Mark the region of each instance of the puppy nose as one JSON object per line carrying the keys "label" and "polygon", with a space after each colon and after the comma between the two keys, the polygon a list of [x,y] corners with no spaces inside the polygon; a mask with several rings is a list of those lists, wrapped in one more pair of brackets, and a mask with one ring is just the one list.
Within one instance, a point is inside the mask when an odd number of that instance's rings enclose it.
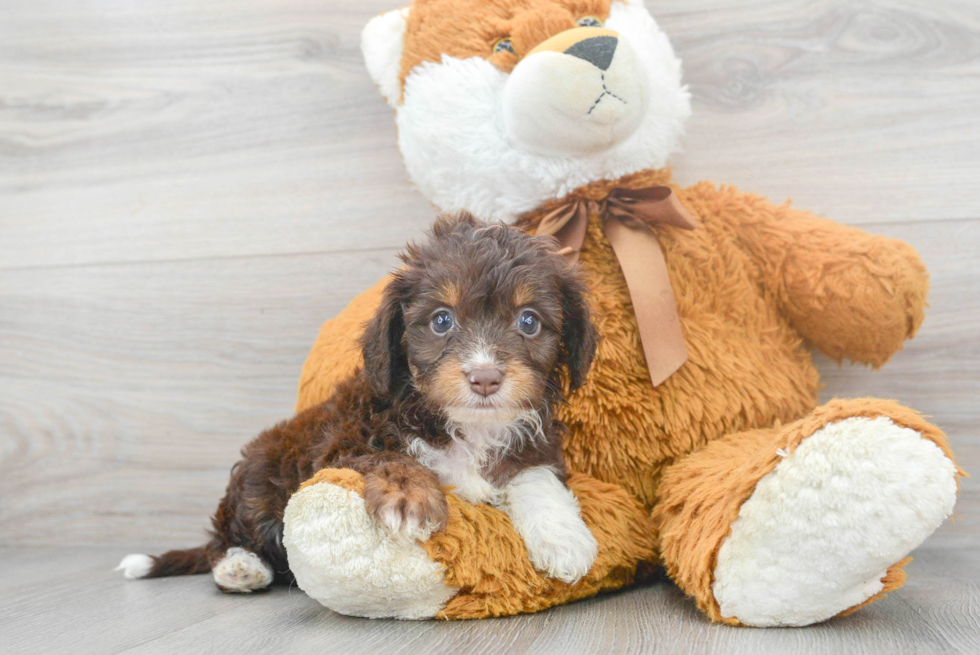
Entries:
{"label": "puppy nose", "polygon": [[618,44],[618,38],[614,36],[604,35],[587,38],[576,43],[564,51],[567,54],[584,60],[604,71],[609,68]]}
{"label": "puppy nose", "polygon": [[474,392],[486,397],[496,393],[500,388],[503,376],[501,372],[495,368],[479,368],[471,371],[468,377],[470,387]]}

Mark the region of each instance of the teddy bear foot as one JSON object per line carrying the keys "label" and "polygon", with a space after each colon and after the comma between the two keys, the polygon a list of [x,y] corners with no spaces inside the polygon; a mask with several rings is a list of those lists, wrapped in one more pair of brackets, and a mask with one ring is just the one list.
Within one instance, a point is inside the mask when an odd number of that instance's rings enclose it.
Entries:
{"label": "teddy bear foot", "polygon": [[431,560],[419,542],[391,532],[380,525],[367,513],[359,487],[363,488],[363,479],[352,470],[321,471],[331,482],[320,481],[320,474],[291,497],[286,509],[284,539],[290,567],[300,588],[327,608],[345,615],[375,618],[421,619],[434,617],[458,591],[445,584],[441,565]]}
{"label": "teddy bear foot", "polygon": [[885,591],[900,585],[903,576],[894,565],[927,538],[952,511],[957,492],[956,467],[934,442],[882,415],[876,418],[854,417],[826,425],[801,442],[791,453],[779,452],[783,459],[774,470],[760,480],[750,498],[741,507],[728,537],[718,552],[712,590],[723,618],[752,626],[802,626],[825,620],[862,604]]}

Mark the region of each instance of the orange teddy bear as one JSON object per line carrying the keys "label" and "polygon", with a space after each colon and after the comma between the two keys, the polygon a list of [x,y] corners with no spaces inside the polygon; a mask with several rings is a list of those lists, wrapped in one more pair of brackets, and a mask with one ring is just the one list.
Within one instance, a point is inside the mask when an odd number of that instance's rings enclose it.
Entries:
{"label": "orange teddy bear", "polygon": [[[929,278],[912,247],[708,181],[683,189],[672,185],[667,163],[691,110],[679,63],[663,33],[640,0],[416,0],[411,6],[372,19],[361,41],[368,70],[395,111],[400,149],[415,184],[436,206],[555,235],[575,252],[591,288],[601,342],[589,379],[560,413],[570,430],[565,449],[584,519],[599,543],[599,555],[588,575],[572,585],[545,577],[530,565],[523,543],[503,513],[486,505],[472,506],[450,494],[450,526],[424,543],[400,543],[373,525],[363,509],[361,476],[349,470],[322,470],[292,497],[285,518],[290,565],[304,591],[335,611],[362,616],[473,618],[533,611],[627,585],[660,565],[712,620],[752,626],[807,625],[855,610],[903,584],[907,557],[953,510],[960,474],[943,433],[907,407],[879,399],[836,400],[818,407],[818,376],[809,350],[881,367],[922,323]],[[302,373],[297,410],[315,405],[361,364],[356,341],[380,297],[384,279],[323,327]]]}

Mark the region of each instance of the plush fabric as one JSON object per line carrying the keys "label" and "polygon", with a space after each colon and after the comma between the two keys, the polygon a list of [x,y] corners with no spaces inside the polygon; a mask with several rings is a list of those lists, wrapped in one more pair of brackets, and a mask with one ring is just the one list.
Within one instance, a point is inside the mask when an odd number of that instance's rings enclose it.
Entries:
{"label": "plush fabric", "polygon": [[[546,577],[530,565],[525,547],[506,514],[487,505],[474,506],[449,493],[450,526],[422,544],[431,561],[443,567],[442,585],[452,598],[435,616],[442,618],[477,618],[532,612],[622,586],[636,580],[639,563],[653,560],[652,520],[623,489],[576,473],[568,483],[578,498],[585,523],[603,545],[589,574],[573,585]],[[430,569],[418,564],[417,544],[399,543],[363,526],[371,523],[361,503],[337,500],[336,488],[360,495],[365,485],[362,477],[353,471],[328,469],[315,474],[292,498],[287,511],[287,543],[291,564],[316,565],[316,575],[299,576],[303,590],[319,600],[330,596],[332,609],[366,616],[365,596],[398,597],[406,586],[422,587],[427,591],[398,609],[405,615],[439,597]],[[354,600],[342,604],[335,598],[347,596]],[[331,504],[333,511],[325,513],[324,500]]]}
{"label": "plush fabric", "polygon": [[[495,23],[491,32],[482,21],[419,19],[422,15],[456,15],[460,6],[474,6],[487,13],[509,3],[505,0],[479,0],[459,6],[456,0],[415,0],[408,12],[403,63],[415,59],[419,61],[404,78],[403,97],[395,107],[398,143],[408,173],[419,190],[444,212],[468,211],[483,219],[513,222],[520,215],[586,184],[665,166],[671,153],[676,151],[690,113],[690,96],[681,79],[681,66],[666,36],[643,6],[612,1],[605,25],[617,31],[643,65],[636,73],[635,86],[642,87],[643,120],[631,136],[619,140],[606,136],[591,123],[568,126],[568,117],[555,97],[547,98],[556,87],[543,82],[515,97],[541,94],[539,108],[551,107],[546,119],[566,125],[566,141],[581,153],[583,137],[599,136],[586,156],[545,155],[513,147],[516,134],[509,133],[507,117],[514,107],[504,107],[513,78],[504,60],[514,61],[510,52],[494,53],[493,42],[509,33],[517,42],[515,52],[525,54],[519,43],[525,34],[530,42],[556,33],[563,26],[574,28],[576,17],[587,16],[589,9],[573,12],[564,7],[577,4],[547,0],[515,3],[503,8],[510,18]],[[581,93],[583,86],[591,84],[596,98],[606,89],[618,94],[625,85],[593,75],[583,81],[580,60],[567,56],[565,66],[551,65],[552,78],[564,78]],[[460,41],[470,42],[482,39],[482,48],[461,48]],[[390,80],[381,76],[375,80],[385,88]],[[377,52],[366,51],[366,59],[375,61]],[[425,55],[414,55],[416,48],[425,48]]]}
{"label": "plush fabric", "polygon": [[318,601],[340,613],[371,618],[394,617],[404,619],[431,618],[459,591],[445,584],[441,564],[432,560],[418,542],[392,535],[367,513],[363,497],[365,483],[361,475],[350,469],[323,469],[313,476],[291,497],[284,513],[285,527],[283,542],[286,547],[290,566],[301,589]]}
{"label": "plush fabric", "polygon": [[[842,226],[734,189],[705,183],[677,191],[683,202],[702,222],[698,231],[659,228],[691,359],[659,389],[650,387],[625,284],[610,248],[596,222],[591,224],[580,260],[589,281],[602,340],[588,381],[560,413],[571,428],[565,451],[577,475],[572,486],[600,545],[600,558],[588,577],[573,587],[545,579],[530,567],[519,538],[502,512],[453,500],[450,528],[424,545],[432,558],[446,566],[446,583],[461,590],[438,615],[444,618],[471,618],[537,610],[632,582],[637,562],[665,563],[670,574],[713,620],[738,621],[721,615],[711,591],[717,551],[756,483],[782,460],[776,451],[791,448],[827,423],[853,416],[887,416],[918,431],[952,457],[943,434],[912,411],[883,400],[839,401],[816,409],[818,380],[806,342],[822,346],[829,355],[882,365],[921,324],[927,281],[922,264],[907,245]],[[379,299],[383,281],[354,300],[343,313],[325,324],[304,369],[297,410],[322,401],[341,378],[360,364],[354,341]],[[670,180],[667,171],[650,172],[578,190],[585,197],[599,197],[614,186],[642,186]],[[804,315],[799,329],[792,318],[801,306],[826,312],[834,332]],[[897,562],[886,577],[887,583],[862,605],[900,585],[905,576]],[[842,311],[840,297],[861,299],[856,311]],[[547,207],[520,222],[531,230]]]}
{"label": "plush fabric", "polygon": [[[560,414],[571,428],[565,451],[574,469],[623,486],[651,509],[662,468],[674,459],[724,435],[796,420],[817,405],[818,377],[805,342],[824,347],[827,354],[882,365],[921,324],[928,281],[920,261],[906,244],[864,233],[733,189],[703,183],[678,191],[679,199],[702,221],[699,230],[656,228],[669,267],[690,360],[660,387],[653,390],[646,371],[625,280],[597,221],[592,222],[579,259],[592,289],[595,317],[602,337],[589,379]],[[341,315],[324,325],[301,379],[299,410],[324,399],[335,382],[359,365],[354,345],[361,326],[371,316],[381,287],[377,286],[357,298]],[[655,171],[578,190],[583,196],[600,196],[615,184],[638,187],[669,180],[667,171]],[[825,314],[829,329],[806,314],[799,329],[793,319],[800,306]],[[520,224],[531,230],[549,206],[521,220]],[[856,300],[854,310],[846,311],[844,299]],[[602,434],[603,449],[595,448],[596,435]]]}
{"label": "plush fabric", "polygon": [[[626,282],[602,227],[604,216],[591,214],[579,261],[590,289],[601,341],[588,379],[559,412],[570,431],[564,447],[573,475],[569,484],[600,547],[593,569],[574,586],[547,578],[531,566],[524,546],[505,514],[486,505],[471,506],[450,494],[449,526],[420,546],[443,577],[435,582],[426,566],[418,599],[401,586],[396,600],[358,601],[358,582],[334,547],[289,551],[301,586],[318,587],[319,561],[332,586],[317,597],[328,607],[365,616],[475,618],[538,610],[633,583],[660,565],[711,619],[735,625],[805,625],[854,611],[902,585],[907,555],[951,513],[960,472],[942,432],[913,411],[886,399],[837,400],[818,407],[819,380],[811,351],[880,368],[922,325],[929,281],[923,265],[910,245],[843,225],[726,185],[703,182],[682,189],[673,183],[665,158],[674,149],[690,109],[678,62],[666,38],[640,0],[416,0],[407,8],[376,18],[365,32],[364,45],[369,70],[396,111],[401,152],[418,188],[442,210],[468,210],[482,218],[508,221],[531,232],[550,211],[572,199],[602,200],[614,189],[669,185],[700,226],[693,230],[652,226],[664,253],[689,360],[656,388],[650,381]],[[513,101],[505,91],[537,44],[580,26],[583,16],[602,20],[636,54],[635,84],[643,90],[645,118],[631,135],[613,134],[601,156],[531,154],[512,145],[499,105]],[[290,501],[286,529],[318,529],[379,566],[400,583],[399,557],[418,564],[419,546],[381,543],[358,512],[359,475],[325,470]],[[362,364],[355,342],[380,299],[384,279],[323,326],[301,374],[297,411],[325,400],[338,383]],[[575,84],[593,84],[600,75],[574,62],[553,75],[582,75]],[[345,498],[342,509],[313,504],[320,497]],[[510,49],[496,46],[506,36]]]}
{"label": "plush fabric", "polygon": [[[662,556],[670,575],[712,619],[735,624],[735,620],[722,614],[713,592],[718,552],[729,535],[742,507],[754,493],[760,480],[771,473],[784,459],[788,459],[805,440],[827,426],[857,418],[870,419],[886,417],[895,425],[915,431],[924,443],[932,443],[952,467],[952,456],[946,436],[915,412],[893,402],[874,399],[842,400],[838,399],[819,407],[804,418],[783,426],[751,430],[725,436],[665,470],[653,516],[659,536]],[[873,593],[876,599],[905,582],[902,559],[881,579],[885,586]],[[844,468],[838,465],[828,468],[826,479],[828,485],[839,480]],[[889,472],[901,472],[901,484],[908,486],[913,476],[894,466]],[[877,481],[872,495],[882,499],[885,485]],[[870,466],[862,471],[862,476],[869,479],[875,471]],[[826,534],[827,539],[841,539],[842,532]],[[813,511],[802,513],[808,521],[815,520]],[[956,484],[951,473],[952,488],[947,490],[955,496]],[[903,505],[914,510],[914,504],[903,500]],[[876,547],[880,547],[882,539],[877,535]],[[874,458],[882,458],[885,454],[873,453]],[[864,464],[854,457],[852,464]],[[929,534],[937,526],[929,524]],[[875,512],[884,507],[875,505]]]}
{"label": "plush fabric", "polygon": [[373,315],[380,301],[381,295],[389,280],[387,276],[376,284],[356,297],[341,314],[322,325],[313,350],[304,365],[301,373],[296,408],[297,413],[326,400],[331,394],[338,383],[348,378],[359,368],[363,366],[359,338],[367,322]]}

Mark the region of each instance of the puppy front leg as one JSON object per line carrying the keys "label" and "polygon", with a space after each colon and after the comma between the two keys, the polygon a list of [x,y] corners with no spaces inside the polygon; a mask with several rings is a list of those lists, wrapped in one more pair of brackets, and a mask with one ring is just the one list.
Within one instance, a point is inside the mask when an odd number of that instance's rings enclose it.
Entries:
{"label": "puppy front leg", "polygon": [[549,466],[536,466],[521,472],[504,487],[503,509],[509,515],[516,530],[523,538],[530,560],[534,567],[552,577],[571,584],[582,578],[590,569],[597,555],[598,543],[583,521],[577,500]]}
{"label": "puppy front leg", "polygon": [[446,527],[448,519],[448,504],[438,479],[434,473],[409,457],[398,453],[379,453],[379,454],[361,458],[350,466],[365,476],[364,500],[367,513],[392,533],[425,542],[433,532],[441,531]]}

